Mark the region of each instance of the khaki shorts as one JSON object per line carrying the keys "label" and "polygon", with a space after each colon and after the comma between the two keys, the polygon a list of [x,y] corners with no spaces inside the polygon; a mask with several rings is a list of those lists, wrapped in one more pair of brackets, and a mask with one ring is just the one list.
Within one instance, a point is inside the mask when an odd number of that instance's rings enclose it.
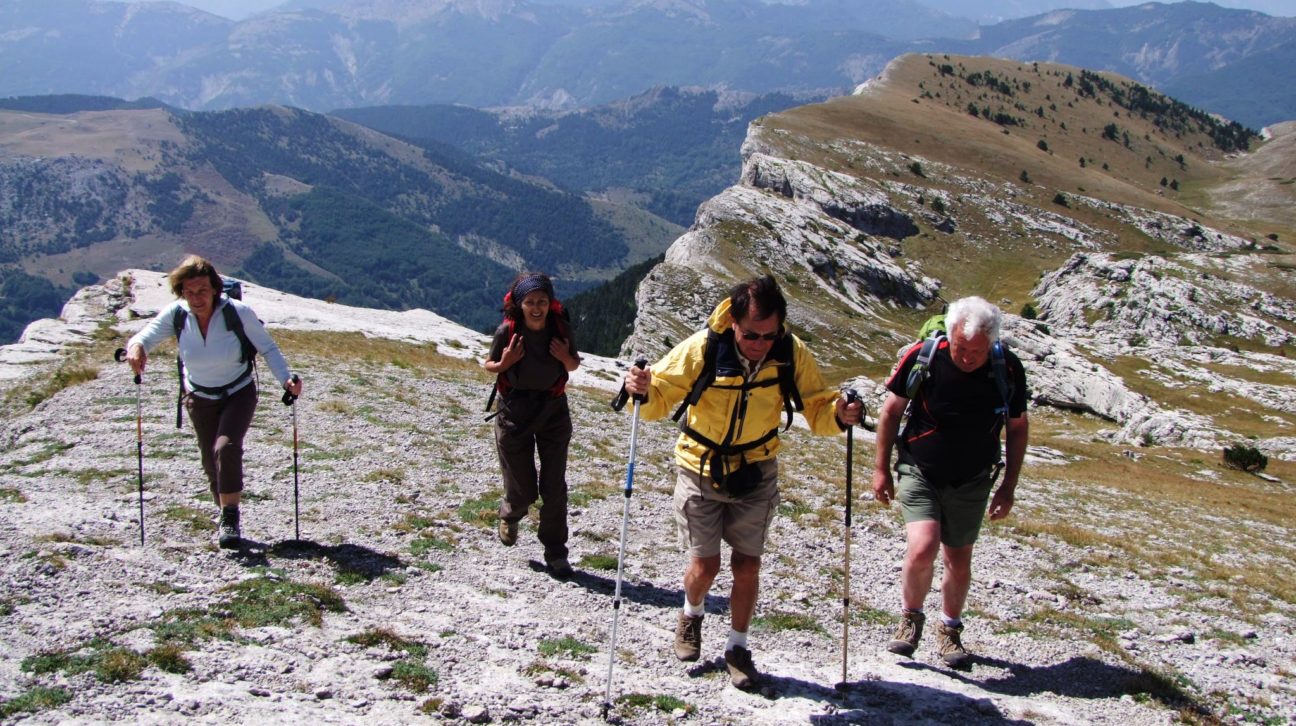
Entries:
{"label": "khaki shorts", "polygon": [[964,547],[975,543],[987,508],[992,486],[991,469],[958,486],[935,486],[926,480],[918,466],[901,463],[897,467],[896,498],[905,522],[936,521],[940,523],[940,538],[943,545],[950,547]]}
{"label": "khaki shorts", "polygon": [[674,495],[675,520],[681,545],[694,559],[720,555],[721,541],[727,542],[734,551],[749,556],[758,557],[762,554],[769,526],[780,500],[777,486],[778,472],[777,459],[771,459],[756,463],[761,468],[761,481],[749,496],[736,500],[714,490],[709,476],[700,475],[681,467],[678,472]]}

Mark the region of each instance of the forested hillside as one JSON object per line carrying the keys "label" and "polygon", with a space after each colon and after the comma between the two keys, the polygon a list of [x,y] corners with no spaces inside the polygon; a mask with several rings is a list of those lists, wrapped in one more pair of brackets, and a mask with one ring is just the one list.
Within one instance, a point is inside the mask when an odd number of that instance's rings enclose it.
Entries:
{"label": "forested hillside", "polygon": [[573,113],[496,113],[446,105],[357,108],[335,111],[334,115],[416,143],[441,142],[485,159],[498,159],[523,173],[544,177],[571,191],[585,193],[629,192],[643,208],[684,227],[691,224],[698,204],[731,183],[739,171],[738,151],[750,122],[759,116],[823,98],[819,95],[768,94],[760,96],[732,96],[716,92],[665,87],[623,101]]}
{"label": "forested hillside", "polygon": [[[0,111],[0,263],[16,264],[60,290],[77,283],[72,276],[107,277],[127,264],[167,270],[186,252],[204,253],[223,271],[305,295],[386,308],[424,307],[480,330],[497,321],[499,292],[519,269],[543,269],[564,280],[564,290],[578,291],[619,270],[629,262],[630,244],[603,202],[598,214],[586,198],[542,181],[491,169],[466,152],[431,140],[412,145],[341,120],[294,109],[267,107],[205,113],[180,113],[160,108],[124,109],[110,99],[68,96],[46,99],[10,99],[9,105],[24,111]],[[51,314],[50,308],[11,302],[6,309],[12,320],[5,342],[35,316]]]}

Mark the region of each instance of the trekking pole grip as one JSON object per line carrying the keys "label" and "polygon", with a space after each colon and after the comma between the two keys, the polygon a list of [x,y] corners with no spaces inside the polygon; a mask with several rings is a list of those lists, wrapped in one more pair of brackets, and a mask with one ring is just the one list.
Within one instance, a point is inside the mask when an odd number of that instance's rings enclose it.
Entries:
{"label": "trekking pole grip", "polygon": [[[630,397],[623,383],[619,392],[610,404],[614,411],[621,411]],[[648,363],[646,356],[639,355],[634,362],[634,367],[641,369],[645,369]],[[645,394],[636,394],[633,399],[640,403],[646,402],[647,398]]]}
{"label": "trekking pole grip", "polygon": [[[114,352],[113,357],[116,362],[120,363],[126,361],[127,351],[125,348],[117,348]],[[140,385],[143,382],[140,374],[136,373],[133,377],[133,381],[136,385]]]}
{"label": "trekking pole grip", "polygon": [[[289,406],[293,405],[297,399],[297,396],[293,395],[290,391],[285,390],[281,400],[284,405]],[[293,374],[290,379],[291,382],[295,383],[300,380],[297,374]]]}
{"label": "trekking pole grip", "polygon": [[[641,370],[645,369],[648,363],[647,358],[641,355],[635,359],[634,366]],[[635,394],[633,397],[636,402],[643,403],[647,401],[647,397],[646,394]]]}

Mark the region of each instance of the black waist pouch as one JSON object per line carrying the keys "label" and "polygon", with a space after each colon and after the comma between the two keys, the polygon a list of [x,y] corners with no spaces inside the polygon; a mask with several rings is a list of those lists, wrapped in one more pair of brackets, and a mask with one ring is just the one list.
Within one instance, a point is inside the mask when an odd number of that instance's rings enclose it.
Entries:
{"label": "black waist pouch", "polygon": [[742,498],[748,496],[758,487],[762,480],[762,468],[758,462],[747,462],[745,457],[740,457],[738,465],[731,468],[726,465],[726,458],[719,455],[714,455],[710,463],[709,471],[712,481],[712,488],[733,498]]}

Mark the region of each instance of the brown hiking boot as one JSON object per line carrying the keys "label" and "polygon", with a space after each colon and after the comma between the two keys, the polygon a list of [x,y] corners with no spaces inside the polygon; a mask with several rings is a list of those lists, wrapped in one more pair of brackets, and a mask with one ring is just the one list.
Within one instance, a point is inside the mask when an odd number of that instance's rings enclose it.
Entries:
{"label": "brown hiking boot", "polygon": [[760,674],[754,666],[751,653],[747,648],[737,646],[725,652],[725,662],[731,678],[731,682],[734,687],[740,689],[748,689],[757,685],[760,679]]}
{"label": "brown hiking boot", "polygon": [[915,650],[921,637],[926,616],[921,612],[904,611],[902,620],[895,636],[887,645],[887,651],[904,656],[911,656]]}
{"label": "brown hiking boot", "polygon": [[516,521],[509,521],[501,519],[498,525],[498,536],[500,541],[504,546],[511,547],[516,544],[518,536],[518,525]]}
{"label": "brown hiking boot", "polygon": [[697,661],[700,656],[700,650],[702,642],[702,625],[704,616],[689,616],[680,611],[675,633],[674,650],[676,657],[681,661]]}
{"label": "brown hiking boot", "polygon": [[938,652],[946,666],[955,669],[965,669],[971,667],[972,657],[966,650],[961,642],[962,625],[951,627],[946,625],[942,622],[938,627],[937,633],[938,643]]}

